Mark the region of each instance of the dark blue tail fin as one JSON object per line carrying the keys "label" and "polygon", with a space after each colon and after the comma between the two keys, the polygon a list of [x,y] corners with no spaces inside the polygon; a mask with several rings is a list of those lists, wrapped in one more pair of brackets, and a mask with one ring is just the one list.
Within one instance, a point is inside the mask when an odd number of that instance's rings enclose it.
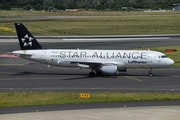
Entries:
{"label": "dark blue tail fin", "polygon": [[19,42],[21,49],[22,50],[27,50],[40,49],[44,49],[38,42],[34,37],[23,24],[19,23],[14,23],[15,25],[16,31],[18,36]]}

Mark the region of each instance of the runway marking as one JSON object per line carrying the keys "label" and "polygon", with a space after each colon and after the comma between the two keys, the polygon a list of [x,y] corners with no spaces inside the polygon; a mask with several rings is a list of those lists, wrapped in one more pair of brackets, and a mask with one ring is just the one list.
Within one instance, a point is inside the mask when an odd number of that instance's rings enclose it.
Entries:
{"label": "runway marking", "polygon": [[0,74],[13,74],[13,72],[0,72]]}
{"label": "runway marking", "polygon": [[[44,78],[4,78],[0,79],[0,81],[5,80],[13,80],[17,81],[17,79],[20,80],[40,80],[44,79],[48,80],[49,79],[50,81],[51,78],[46,78],[48,77]],[[54,79],[60,79],[58,78],[52,78]]]}
{"label": "runway marking", "polygon": [[139,79],[129,76],[125,76],[123,77],[128,78],[139,82],[143,82],[144,81]]}
{"label": "runway marking", "polygon": [[171,76],[176,78],[179,77],[180,77],[180,76]]}
{"label": "runway marking", "polygon": [[61,78],[57,77],[53,78],[47,77],[43,77],[35,78],[37,77],[33,78],[34,77],[28,78],[24,77],[20,78],[14,78],[16,77],[10,78],[0,78],[0,81],[7,80],[16,80],[14,81],[21,80],[49,80],[53,79],[54,80],[58,80],[71,79],[77,79],[72,76],[72,77],[65,76],[61,76]]}
{"label": "runway marking", "polygon": [[0,64],[0,66],[23,66],[25,64]]}
{"label": "runway marking", "polygon": [[130,40],[140,40],[138,41],[143,40],[152,40],[156,39],[154,40],[160,39],[164,39],[162,40],[167,39],[171,39],[168,37],[160,37],[162,38],[156,37],[158,38],[92,38],[94,39],[90,38],[88,38],[78,39],[80,38],[76,39],[77,38],[73,39],[62,39],[65,41],[107,41],[111,40],[112,41],[113,40],[118,41],[127,40],[125,41]]}

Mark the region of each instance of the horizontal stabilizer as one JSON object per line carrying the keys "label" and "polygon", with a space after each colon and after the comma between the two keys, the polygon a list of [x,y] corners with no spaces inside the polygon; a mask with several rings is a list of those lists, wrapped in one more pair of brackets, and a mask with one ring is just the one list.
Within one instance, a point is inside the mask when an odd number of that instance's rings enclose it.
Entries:
{"label": "horizontal stabilizer", "polygon": [[16,53],[12,53],[13,55],[18,56],[24,58],[33,56],[31,55],[33,54],[28,54]]}

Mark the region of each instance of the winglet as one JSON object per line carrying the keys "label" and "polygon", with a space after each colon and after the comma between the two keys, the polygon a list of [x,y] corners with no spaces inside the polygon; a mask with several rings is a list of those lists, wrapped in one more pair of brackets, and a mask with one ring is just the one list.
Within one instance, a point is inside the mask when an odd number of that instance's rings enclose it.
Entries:
{"label": "winglet", "polygon": [[19,23],[14,23],[15,25],[16,30],[19,41],[19,42],[21,49],[21,50],[25,50],[40,49],[44,49],[34,37],[23,24]]}

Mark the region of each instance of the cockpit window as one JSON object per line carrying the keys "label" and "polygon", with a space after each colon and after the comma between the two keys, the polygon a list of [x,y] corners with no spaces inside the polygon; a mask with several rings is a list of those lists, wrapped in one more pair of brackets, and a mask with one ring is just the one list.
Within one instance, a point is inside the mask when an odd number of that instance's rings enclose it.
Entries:
{"label": "cockpit window", "polygon": [[160,57],[162,58],[166,58],[168,57],[164,55],[162,56]]}
{"label": "cockpit window", "polygon": [[167,56],[165,55],[160,55],[162,56],[158,56],[158,58],[167,58]]}

